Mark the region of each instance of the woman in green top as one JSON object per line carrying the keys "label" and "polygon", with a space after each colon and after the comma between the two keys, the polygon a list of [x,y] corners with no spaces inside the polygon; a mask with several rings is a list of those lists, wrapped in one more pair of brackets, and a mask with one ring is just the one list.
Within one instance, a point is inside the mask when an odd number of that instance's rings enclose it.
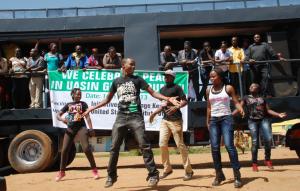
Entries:
{"label": "woman in green top", "polygon": [[58,70],[62,64],[61,63],[63,62],[63,58],[62,55],[57,52],[57,45],[55,43],[51,43],[49,46],[50,51],[49,52],[45,54],[44,59],[47,64],[47,70],[50,71]]}

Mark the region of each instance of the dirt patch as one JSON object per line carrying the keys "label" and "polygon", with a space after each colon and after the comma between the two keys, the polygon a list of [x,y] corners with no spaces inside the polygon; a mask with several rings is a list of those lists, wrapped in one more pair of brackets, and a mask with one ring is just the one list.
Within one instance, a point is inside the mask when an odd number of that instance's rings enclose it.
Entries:
{"label": "dirt patch", "polygon": [[[6,177],[7,185],[9,191],[76,191],[105,190],[137,190],[141,191],[158,190],[176,190],[180,191],[197,190],[236,190],[233,186],[233,175],[229,160],[227,153],[222,153],[222,158],[226,180],[220,187],[212,187],[211,184],[214,178],[214,171],[212,168],[212,159],[210,153],[203,154],[191,154],[190,157],[194,171],[194,178],[189,181],[183,181],[182,178],[184,172],[182,168],[180,155],[171,155],[170,159],[173,166],[173,174],[165,179],[160,181],[158,186],[155,190],[147,187],[146,177],[147,173],[141,156],[125,157],[120,157],[118,165],[118,180],[111,189],[104,189],[107,172],[106,171],[106,166],[108,162],[108,157],[96,158],[101,178],[100,180],[93,180],[87,159],[83,158],[76,158],[67,170],[65,179],[58,183],[54,181],[57,172],[49,172],[26,174],[19,174],[11,175]],[[240,190],[249,190],[253,191],[260,190],[265,191],[269,190],[276,191],[292,191],[299,190],[300,182],[300,161],[295,152],[285,148],[272,149],[272,157],[275,170],[268,170],[263,164],[263,160],[264,154],[263,150],[259,150],[259,172],[253,172],[251,168],[251,153],[239,154],[239,158],[242,166],[241,172],[244,185]],[[160,157],[156,155],[155,160],[158,165],[160,173],[162,169]]]}

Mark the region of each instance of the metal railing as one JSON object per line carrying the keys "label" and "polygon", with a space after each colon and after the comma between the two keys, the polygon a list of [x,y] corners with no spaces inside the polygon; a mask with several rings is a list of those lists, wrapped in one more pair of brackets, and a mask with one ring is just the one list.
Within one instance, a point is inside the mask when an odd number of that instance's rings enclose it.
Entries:
{"label": "metal railing", "polygon": [[[211,63],[204,65],[197,59],[196,59],[198,67],[188,71],[189,73],[199,69],[202,67],[212,67],[212,68],[224,65],[236,65],[239,72],[238,71],[239,90],[239,94],[241,98],[244,96],[244,92],[243,91],[244,89],[242,79],[243,79],[242,76],[243,74],[241,69],[241,65],[243,65],[247,64],[251,65],[251,63],[248,61],[243,61],[243,63],[239,62],[227,62],[229,61],[218,63],[214,63],[214,61],[211,62]],[[272,60],[258,61],[254,61],[254,63],[252,65],[258,66],[262,66],[263,65],[268,66],[273,64],[280,63],[296,62],[300,62],[300,59],[285,59],[283,60]],[[173,67],[180,68],[183,66],[180,64],[178,64]],[[270,72],[271,72],[269,69],[268,74],[269,78],[271,76]],[[204,85],[201,83],[199,83],[200,88],[202,86]],[[208,84],[211,85],[213,84]]]}
{"label": "metal railing", "polygon": [[248,8],[271,7],[276,7],[294,5],[300,5],[300,0],[215,0],[213,1],[206,0],[202,1],[179,2],[161,3],[152,3],[145,0],[145,4],[111,5],[107,5],[96,7],[79,7],[61,8],[57,8],[29,9],[16,9],[0,10],[0,19],[16,19],[39,18],[48,18],[71,17],[86,16],[109,15],[127,14],[144,13],[171,12],[198,11],[210,10],[212,11],[226,9],[243,9]]}

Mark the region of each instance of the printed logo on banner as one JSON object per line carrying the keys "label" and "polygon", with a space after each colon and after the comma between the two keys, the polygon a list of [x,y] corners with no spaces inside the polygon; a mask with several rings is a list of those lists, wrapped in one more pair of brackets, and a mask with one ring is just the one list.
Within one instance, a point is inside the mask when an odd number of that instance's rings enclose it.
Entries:
{"label": "printed logo on banner", "polygon": [[[82,91],[82,101],[86,102],[90,106],[95,106],[105,98],[110,89],[112,83],[114,79],[121,76],[120,70],[89,70],[85,71],[79,70],[68,70],[65,74],[57,71],[49,71],[49,84],[50,94],[53,125],[55,127],[62,128],[66,128],[66,125],[56,119],[56,115],[65,104],[72,101],[70,91],[74,88],[80,88]],[[118,105],[117,92],[111,102],[105,106],[92,112],[91,117],[94,129],[111,130],[118,111]],[[153,111],[161,105],[160,101],[154,98],[145,91],[141,90],[140,99],[146,126],[146,130],[153,131],[159,131],[160,122],[163,114],[157,115],[152,124],[149,121],[149,117]],[[157,71],[135,71],[135,75],[142,77],[155,91],[159,91],[165,84],[164,79],[163,72]],[[185,94],[188,95],[188,74],[185,72],[177,72],[175,83],[179,85],[183,88]],[[187,106],[181,109],[183,117],[183,130],[187,131]],[[131,90],[134,91],[128,83],[128,86],[118,89],[118,91],[127,91]],[[128,96],[121,99],[129,99],[132,93],[128,92]]]}

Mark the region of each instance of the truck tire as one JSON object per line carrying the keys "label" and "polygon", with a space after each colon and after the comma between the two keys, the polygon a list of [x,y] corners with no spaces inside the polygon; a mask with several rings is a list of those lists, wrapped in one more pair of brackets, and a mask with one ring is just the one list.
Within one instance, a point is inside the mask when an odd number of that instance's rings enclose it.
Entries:
{"label": "truck tire", "polygon": [[7,187],[6,186],[6,182],[4,177],[0,177],[0,191],[6,191]]}
{"label": "truck tire", "polygon": [[39,172],[45,170],[49,166],[50,166],[54,159],[54,151],[52,141],[49,136],[44,133],[40,131],[34,130],[29,130],[20,133],[13,139],[9,146],[8,153],[8,158],[11,165],[14,169],[20,173]]}
{"label": "truck tire", "polygon": [[296,149],[296,153],[299,159],[300,159],[300,149]]}
{"label": "truck tire", "polygon": [[4,166],[5,166],[5,154],[3,153],[5,153],[3,148],[2,148],[0,144],[0,168]]}

